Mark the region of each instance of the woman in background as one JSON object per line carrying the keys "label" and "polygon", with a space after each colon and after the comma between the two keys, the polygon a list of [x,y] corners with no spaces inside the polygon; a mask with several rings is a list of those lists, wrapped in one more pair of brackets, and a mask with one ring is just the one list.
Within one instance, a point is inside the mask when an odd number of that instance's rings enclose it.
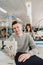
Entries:
{"label": "woman in background", "polygon": [[26,26],[26,32],[30,32],[29,33],[33,38],[34,39],[35,34],[33,30],[32,31],[32,27],[30,23],[27,23]]}

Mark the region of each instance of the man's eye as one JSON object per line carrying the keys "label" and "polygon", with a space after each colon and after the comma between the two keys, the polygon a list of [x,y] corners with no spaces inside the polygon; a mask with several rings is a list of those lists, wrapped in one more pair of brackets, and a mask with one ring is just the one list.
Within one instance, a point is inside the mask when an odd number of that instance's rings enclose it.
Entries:
{"label": "man's eye", "polygon": [[14,29],[19,28],[19,26],[15,27],[17,28],[12,28]]}
{"label": "man's eye", "polygon": [[12,28],[15,29],[17,28]]}
{"label": "man's eye", "polygon": [[18,25],[17,28],[19,28]]}

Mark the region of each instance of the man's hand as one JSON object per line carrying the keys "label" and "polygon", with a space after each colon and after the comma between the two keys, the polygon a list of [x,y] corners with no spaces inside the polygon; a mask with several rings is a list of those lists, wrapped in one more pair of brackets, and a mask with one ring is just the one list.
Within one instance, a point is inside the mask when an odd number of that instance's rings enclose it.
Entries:
{"label": "man's hand", "polygon": [[26,54],[21,54],[18,59],[19,62],[23,62],[21,61],[25,62],[29,57],[30,59],[30,54],[28,53],[24,53]]}

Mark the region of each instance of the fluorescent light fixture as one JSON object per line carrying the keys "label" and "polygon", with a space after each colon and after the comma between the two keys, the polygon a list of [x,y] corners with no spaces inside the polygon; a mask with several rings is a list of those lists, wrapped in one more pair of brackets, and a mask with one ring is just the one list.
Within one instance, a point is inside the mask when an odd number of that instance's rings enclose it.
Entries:
{"label": "fluorescent light fixture", "polygon": [[0,11],[4,12],[2,13],[7,13],[7,11],[0,7]]}

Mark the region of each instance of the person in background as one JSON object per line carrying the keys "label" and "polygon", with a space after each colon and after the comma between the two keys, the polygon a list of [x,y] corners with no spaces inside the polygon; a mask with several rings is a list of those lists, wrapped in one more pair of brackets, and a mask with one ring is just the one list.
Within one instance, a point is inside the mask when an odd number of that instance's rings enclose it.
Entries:
{"label": "person in background", "polygon": [[26,26],[26,32],[30,32],[29,33],[33,38],[34,39],[35,38],[35,34],[33,30],[32,29],[32,25],[29,23],[27,23]]}
{"label": "person in background", "polygon": [[9,38],[9,34],[7,33],[6,32],[6,28],[3,28],[1,31],[1,37],[2,39],[6,39],[6,35],[8,39]]}
{"label": "person in background", "polygon": [[[16,38],[15,39],[16,42],[17,40],[17,51],[15,57],[15,59],[16,65],[43,65],[43,58],[42,60],[39,56],[38,58],[39,53],[36,45],[34,42],[33,38],[31,37],[29,33],[24,33],[22,30],[22,24],[21,23],[17,21],[13,21],[12,26],[12,27],[14,31],[14,33],[10,36],[9,40],[12,39]],[[30,51],[29,47],[30,45],[32,49]]]}
{"label": "person in background", "polygon": [[6,36],[6,28],[3,28],[1,31],[2,38],[5,38]]}

